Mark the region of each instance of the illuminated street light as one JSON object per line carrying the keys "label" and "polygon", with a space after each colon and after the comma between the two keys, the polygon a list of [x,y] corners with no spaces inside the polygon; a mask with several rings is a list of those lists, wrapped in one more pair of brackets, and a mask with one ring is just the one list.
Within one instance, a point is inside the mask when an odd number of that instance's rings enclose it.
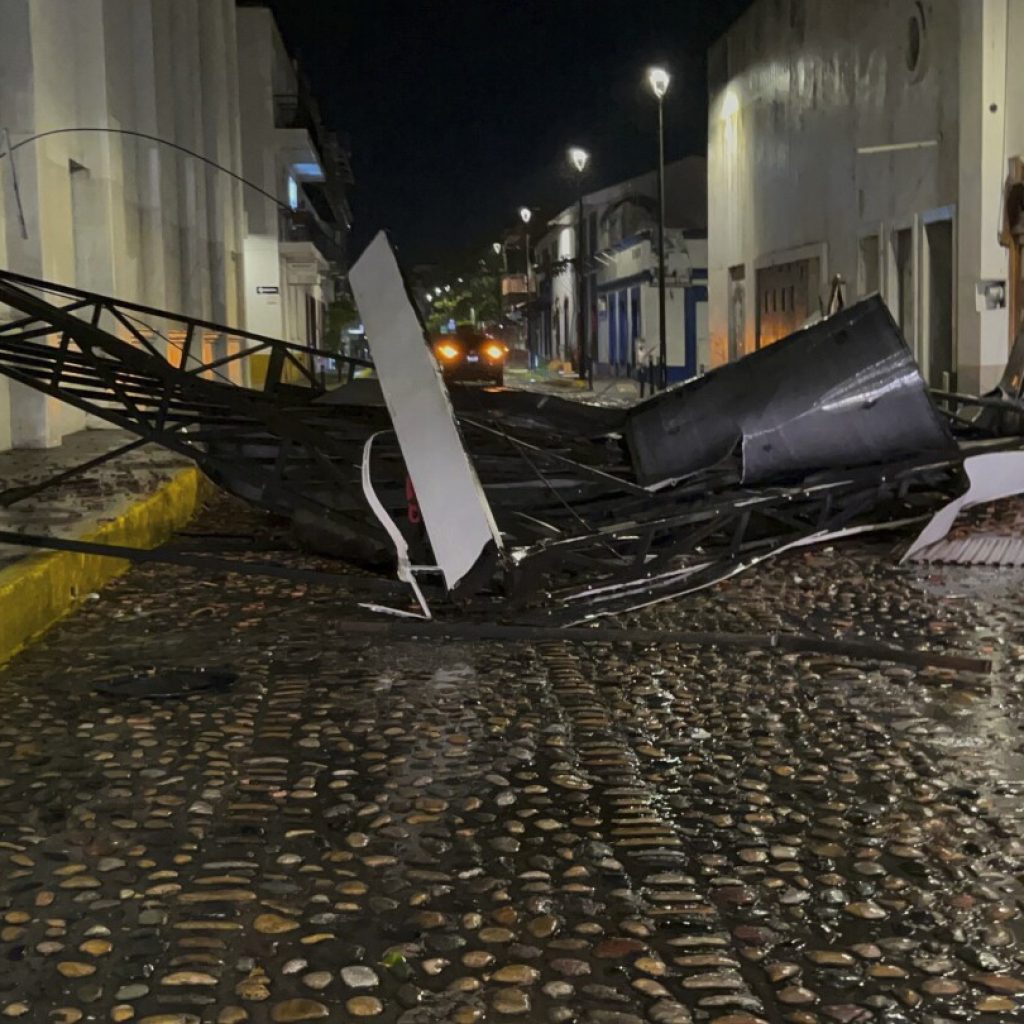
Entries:
{"label": "illuminated street light", "polygon": [[531,276],[530,249],[530,237],[528,227],[532,217],[532,212],[529,207],[523,206],[519,208],[519,215],[524,227],[524,258],[526,282],[526,298],[523,313],[523,323],[525,330],[525,345],[532,361],[532,354],[530,314]]}
{"label": "illuminated street light", "polygon": [[657,174],[659,227],[658,244],[659,351],[661,387],[666,389],[668,380],[666,311],[665,246],[665,196],[664,173],[664,130],[663,101],[670,83],[670,76],[667,70],[661,67],[653,66],[648,68],[647,79],[650,88],[658,103],[658,157]]}
{"label": "illuminated street light", "polygon": [[438,287],[435,287],[435,296],[439,297],[442,293],[442,290],[440,286],[436,286]]}
{"label": "illuminated street light", "polygon": [[444,291],[447,293],[451,293],[451,285],[447,283],[444,287]]}
{"label": "illuminated street light", "polygon": [[568,149],[569,161],[578,173],[578,192],[576,230],[576,294],[575,294],[577,330],[578,371],[580,379],[590,379],[591,387],[593,383],[593,353],[586,353],[583,307],[584,299],[583,264],[583,177],[590,158],[589,151],[574,145]]}
{"label": "illuminated street light", "polygon": [[568,151],[568,156],[571,163],[578,173],[582,174],[585,170],[590,158],[589,152],[583,148],[573,146]]}
{"label": "illuminated street light", "polygon": [[497,255],[501,254],[502,248],[502,244],[499,242],[494,242],[492,245],[493,252]]}
{"label": "illuminated street light", "polygon": [[665,68],[657,66],[651,66],[647,72],[647,80],[650,88],[655,97],[660,100],[664,97],[668,89],[671,79],[671,77]]}

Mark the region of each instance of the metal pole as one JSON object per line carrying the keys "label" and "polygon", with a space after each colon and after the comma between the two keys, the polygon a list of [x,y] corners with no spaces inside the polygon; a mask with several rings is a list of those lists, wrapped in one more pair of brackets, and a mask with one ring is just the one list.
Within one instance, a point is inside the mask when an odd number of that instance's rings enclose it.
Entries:
{"label": "metal pole", "polygon": [[583,195],[581,182],[578,198],[576,234],[576,302],[577,342],[580,363],[579,368],[579,379],[588,379],[592,385],[592,368],[585,345],[582,303],[583,299]]}
{"label": "metal pole", "polygon": [[529,240],[529,232],[524,226],[525,248],[526,298],[524,309],[525,327],[525,339],[528,358],[530,364],[529,368],[533,369],[533,354],[532,349],[530,308],[531,304],[531,272]]}
{"label": "metal pole", "polygon": [[664,175],[664,143],[663,98],[658,98],[658,199],[659,221],[658,249],[659,301],[659,348],[661,368],[661,387],[666,389],[668,380],[666,302],[665,247],[665,198]]}

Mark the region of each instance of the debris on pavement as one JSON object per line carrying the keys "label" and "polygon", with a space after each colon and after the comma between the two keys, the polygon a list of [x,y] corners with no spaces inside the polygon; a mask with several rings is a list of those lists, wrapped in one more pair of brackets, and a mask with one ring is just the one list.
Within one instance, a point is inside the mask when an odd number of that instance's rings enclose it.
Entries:
{"label": "debris on pavement", "polygon": [[[352,268],[352,279],[369,331],[377,379],[355,379],[358,360],[349,360],[347,382],[331,389],[309,369],[309,350],[189,318],[0,272],[0,300],[24,316],[0,328],[0,372],[190,457],[228,491],[289,521],[308,548],[376,569],[398,566],[401,580],[413,586],[423,616],[433,607],[474,617],[483,611],[534,625],[569,626],[644,608],[731,579],[784,552],[855,536],[907,529],[969,497],[966,468],[1020,456],[1022,440],[999,418],[967,417],[933,400],[897,327],[879,298],[869,298],[744,359],[626,409],[582,404],[553,396],[494,389],[445,388],[386,237],[382,233]],[[190,345],[193,334],[214,329],[237,340],[224,356],[204,364]],[[170,335],[147,327],[147,318],[182,325],[185,335],[176,363],[166,360]],[[270,356],[262,380],[254,380],[244,362],[254,351]],[[301,370],[301,385],[284,382],[285,367]]]}

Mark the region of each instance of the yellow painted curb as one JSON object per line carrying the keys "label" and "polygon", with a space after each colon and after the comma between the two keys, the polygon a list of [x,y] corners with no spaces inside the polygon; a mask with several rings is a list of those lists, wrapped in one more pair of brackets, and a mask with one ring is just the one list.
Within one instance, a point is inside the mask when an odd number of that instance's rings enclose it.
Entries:
{"label": "yellow painted curb", "polygon": [[[69,552],[55,552],[26,558],[0,572],[0,665],[5,662],[110,580],[124,573],[131,565],[126,560]],[[80,539],[94,542],[142,548],[155,548],[189,522],[201,503],[217,489],[198,469],[192,467],[182,471],[152,494],[136,503],[120,516]]]}

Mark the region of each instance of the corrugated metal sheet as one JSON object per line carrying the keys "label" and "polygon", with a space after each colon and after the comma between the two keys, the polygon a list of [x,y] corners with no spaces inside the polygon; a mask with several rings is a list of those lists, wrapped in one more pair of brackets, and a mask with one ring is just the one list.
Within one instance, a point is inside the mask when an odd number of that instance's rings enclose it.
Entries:
{"label": "corrugated metal sheet", "polygon": [[1024,566],[1024,537],[984,533],[976,533],[971,535],[944,539],[917,552],[910,560],[916,562],[968,565],[984,565],[1010,567]]}

